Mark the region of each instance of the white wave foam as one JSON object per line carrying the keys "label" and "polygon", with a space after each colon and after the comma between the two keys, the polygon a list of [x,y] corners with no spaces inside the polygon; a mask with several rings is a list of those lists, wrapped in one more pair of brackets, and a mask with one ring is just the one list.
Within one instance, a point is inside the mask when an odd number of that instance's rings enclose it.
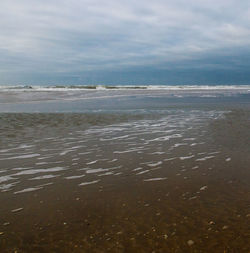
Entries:
{"label": "white wave foam", "polygon": [[177,148],[176,147],[188,145],[187,143],[177,143],[173,145],[173,148]]}
{"label": "white wave foam", "polygon": [[66,170],[66,168],[58,167],[53,167],[55,168],[39,169],[32,169],[19,172],[12,175],[13,176],[26,175],[30,175],[40,173],[52,172],[56,172]]}
{"label": "white wave foam", "polygon": [[15,182],[13,183],[0,185],[0,190],[4,191],[8,191],[9,190],[19,182]]}
{"label": "white wave foam", "polygon": [[30,180],[35,180],[48,179],[54,178],[58,176],[59,175],[42,175],[44,176],[40,176],[29,179]]}
{"label": "white wave foam", "polygon": [[86,171],[87,174],[91,174],[96,173],[108,171],[110,169],[106,169],[100,168],[98,169],[91,169]]}
{"label": "white wave foam", "polygon": [[207,189],[209,187],[206,186],[204,186],[200,188],[200,191],[203,191]]}
{"label": "white wave foam", "polygon": [[147,182],[152,181],[159,181],[168,179],[165,177],[163,178],[155,178],[145,179],[143,180]]}
{"label": "white wave foam", "polygon": [[29,92],[36,91],[78,91],[82,90],[95,91],[106,90],[113,91],[114,89],[121,90],[138,90],[142,89],[155,90],[246,90],[250,90],[250,85],[84,85],[62,86],[58,87],[54,86],[39,86],[35,85],[27,86],[17,86],[5,85],[1,85],[0,90],[5,91],[31,91]]}
{"label": "white wave foam", "polygon": [[161,155],[166,153],[164,152],[157,151],[157,152],[150,153],[148,154],[155,155]]}
{"label": "white wave foam", "polygon": [[162,161],[158,161],[160,162],[151,163],[153,162],[147,163],[147,166],[151,167],[155,167],[162,164]]}
{"label": "white wave foam", "polygon": [[123,135],[125,136],[121,136],[110,138],[105,138],[107,139],[103,138],[100,138],[100,141],[108,141],[115,140],[124,139],[129,137],[129,135]]}
{"label": "white wave foam", "polygon": [[203,161],[214,158],[216,156],[208,156],[194,160],[197,161]]}
{"label": "white wave foam", "polygon": [[180,160],[184,160],[193,158],[195,156],[193,155],[189,155],[191,156],[180,157]]}
{"label": "white wave foam", "polygon": [[79,185],[79,186],[83,186],[97,183],[101,180],[94,180],[96,181],[84,182],[80,184]]}
{"label": "white wave foam", "polygon": [[39,154],[28,154],[24,155],[11,157],[0,159],[1,160],[6,160],[19,159],[23,159],[37,157],[41,155]]}
{"label": "white wave foam", "polygon": [[76,176],[71,176],[65,177],[63,178],[71,180],[72,179],[76,179],[84,177],[86,175],[74,175]]}
{"label": "white wave foam", "polygon": [[14,209],[10,211],[14,213],[17,212],[18,212],[24,209],[25,208],[16,208],[18,209]]}
{"label": "white wave foam", "polygon": [[85,164],[89,165],[94,164],[98,162],[98,160],[94,160],[96,161],[92,161],[88,163]]}
{"label": "white wave foam", "polygon": [[177,157],[171,157],[173,158],[167,158],[163,160],[165,161],[171,161],[177,159]]}
{"label": "white wave foam", "polygon": [[26,188],[26,189],[15,192],[13,193],[16,194],[29,192],[36,191],[40,189],[42,189],[42,187],[29,187],[31,188]]}
{"label": "white wave foam", "polygon": [[1,176],[0,179],[0,183],[6,182],[12,180],[13,180],[17,179],[10,176]]}
{"label": "white wave foam", "polygon": [[136,175],[140,175],[151,171],[149,170],[146,170],[142,171],[136,174]]}
{"label": "white wave foam", "polygon": [[139,167],[132,170],[135,171],[142,170],[144,168],[141,167]]}

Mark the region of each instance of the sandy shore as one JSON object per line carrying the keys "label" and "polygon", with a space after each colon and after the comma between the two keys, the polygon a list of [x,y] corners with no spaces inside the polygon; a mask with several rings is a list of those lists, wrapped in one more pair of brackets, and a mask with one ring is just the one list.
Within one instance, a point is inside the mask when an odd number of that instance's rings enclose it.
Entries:
{"label": "sandy shore", "polygon": [[0,252],[249,252],[250,225],[249,146],[247,140],[249,136],[249,110],[239,110],[226,113],[221,111],[173,110],[166,115],[88,114],[1,114],[0,171],[0,199],[1,203],[0,216]]}

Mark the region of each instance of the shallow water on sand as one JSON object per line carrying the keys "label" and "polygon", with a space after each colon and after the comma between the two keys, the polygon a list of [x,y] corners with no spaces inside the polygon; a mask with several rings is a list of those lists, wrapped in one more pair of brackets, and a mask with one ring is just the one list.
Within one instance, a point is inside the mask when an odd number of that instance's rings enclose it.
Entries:
{"label": "shallow water on sand", "polygon": [[166,252],[249,252],[250,224],[250,187],[249,126],[250,113],[246,101],[239,107],[238,103],[193,103],[165,107],[166,102],[161,99],[156,103],[147,104],[149,109],[123,110],[120,106],[118,111],[56,114],[34,113],[6,113],[0,114],[0,214],[0,252]]}
{"label": "shallow water on sand", "polygon": [[[220,151],[212,148],[201,155],[195,152],[198,146],[200,150],[206,143],[204,139],[206,132],[205,130],[200,131],[201,126],[210,118],[222,117],[223,112],[215,111],[201,111],[195,110],[189,111],[173,110],[166,113],[170,114],[164,117],[150,119],[130,120],[126,122],[99,126],[95,125],[86,129],[74,125],[73,120],[82,121],[75,115],[24,115],[18,119],[22,115],[12,115],[16,125],[20,126],[24,122],[35,122],[34,117],[41,120],[43,116],[47,121],[58,122],[58,126],[46,126],[46,121],[42,122],[42,127],[35,127],[26,126],[19,130],[14,131],[17,137],[9,137],[5,131],[3,140],[7,143],[0,151],[0,159],[3,173],[0,178],[2,192],[13,192],[13,194],[39,190],[47,186],[41,186],[44,181],[51,183],[61,181],[81,178],[82,183],[101,183],[103,177],[112,177],[126,173],[137,176],[147,172],[147,177],[154,171],[161,169],[165,165],[176,160],[184,161],[189,160],[200,162],[215,158]],[[2,115],[2,125],[7,125],[3,121],[10,119],[8,115]],[[97,115],[88,115],[95,122]],[[127,166],[132,159],[133,166]],[[72,126],[66,127],[68,121]],[[83,122],[85,116],[81,115]],[[24,185],[30,186],[23,189]]]}

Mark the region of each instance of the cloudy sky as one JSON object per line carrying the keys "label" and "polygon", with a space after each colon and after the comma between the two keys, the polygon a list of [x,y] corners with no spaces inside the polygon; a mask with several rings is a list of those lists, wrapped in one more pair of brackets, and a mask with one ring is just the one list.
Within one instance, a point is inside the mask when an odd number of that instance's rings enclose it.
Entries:
{"label": "cloudy sky", "polygon": [[41,0],[0,0],[0,84],[169,84],[250,84],[250,0],[244,0],[140,0]]}

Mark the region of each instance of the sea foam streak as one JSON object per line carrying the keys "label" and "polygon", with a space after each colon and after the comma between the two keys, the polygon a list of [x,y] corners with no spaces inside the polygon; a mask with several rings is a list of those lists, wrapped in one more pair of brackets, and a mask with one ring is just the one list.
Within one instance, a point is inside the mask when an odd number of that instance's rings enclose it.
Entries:
{"label": "sea foam streak", "polygon": [[93,181],[88,182],[84,182],[80,184],[79,185],[79,186],[83,186],[97,183],[101,180],[95,180]]}
{"label": "sea foam streak", "polygon": [[168,179],[165,177],[163,178],[156,178],[144,179],[143,181],[149,182],[152,181],[160,181]]}

